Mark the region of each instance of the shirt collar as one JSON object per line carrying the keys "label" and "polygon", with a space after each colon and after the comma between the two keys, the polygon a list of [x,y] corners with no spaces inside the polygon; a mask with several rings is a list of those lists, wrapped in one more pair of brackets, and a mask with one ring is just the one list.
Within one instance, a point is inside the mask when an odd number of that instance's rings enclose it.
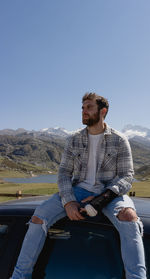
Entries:
{"label": "shirt collar", "polygon": [[105,126],[104,135],[110,135],[111,133],[111,129],[105,122]]}
{"label": "shirt collar", "polygon": [[[88,132],[87,127],[82,130],[83,136],[83,140],[85,145],[86,144],[87,146],[88,142]],[[104,137],[106,135],[111,135],[111,128],[105,123]]]}

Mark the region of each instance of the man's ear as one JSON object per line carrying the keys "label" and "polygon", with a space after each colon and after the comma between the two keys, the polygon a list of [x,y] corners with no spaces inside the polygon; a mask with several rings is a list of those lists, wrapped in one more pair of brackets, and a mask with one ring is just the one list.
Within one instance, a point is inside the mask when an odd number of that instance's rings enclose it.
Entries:
{"label": "man's ear", "polygon": [[100,110],[102,117],[103,115],[104,119],[107,112],[107,108],[104,108]]}

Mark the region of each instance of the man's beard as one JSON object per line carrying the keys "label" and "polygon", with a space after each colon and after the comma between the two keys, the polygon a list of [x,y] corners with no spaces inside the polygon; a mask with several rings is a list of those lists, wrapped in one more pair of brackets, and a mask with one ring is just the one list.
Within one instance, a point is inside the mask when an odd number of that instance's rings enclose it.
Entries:
{"label": "man's beard", "polygon": [[94,116],[87,118],[89,119],[82,119],[82,123],[90,127],[98,123],[100,119],[100,117],[99,110],[98,112],[93,115]]}

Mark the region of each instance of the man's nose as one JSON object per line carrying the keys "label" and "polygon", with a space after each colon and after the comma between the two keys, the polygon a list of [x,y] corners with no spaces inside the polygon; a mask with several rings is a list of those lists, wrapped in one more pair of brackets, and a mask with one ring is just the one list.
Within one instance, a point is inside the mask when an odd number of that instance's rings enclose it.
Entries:
{"label": "man's nose", "polygon": [[85,108],[83,108],[82,112],[83,114],[87,114],[87,109]]}

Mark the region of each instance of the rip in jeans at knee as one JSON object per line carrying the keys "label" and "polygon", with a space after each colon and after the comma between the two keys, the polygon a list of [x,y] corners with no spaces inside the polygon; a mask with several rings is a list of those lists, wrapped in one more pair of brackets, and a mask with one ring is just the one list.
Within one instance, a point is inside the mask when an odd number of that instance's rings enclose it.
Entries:
{"label": "rip in jeans at knee", "polygon": [[[38,218],[42,220],[44,222],[42,224],[38,224],[34,222],[32,222],[32,219],[28,220],[30,221],[25,224],[27,225],[33,224],[37,225],[41,225],[41,226],[47,236],[47,226],[48,222],[44,219],[42,219],[38,217]],[[37,216],[36,215],[36,217],[37,217]]]}
{"label": "rip in jeans at knee", "polygon": [[115,212],[114,215],[121,221],[118,216],[119,216],[119,214],[122,210],[129,209],[129,208],[133,210],[134,211],[136,210],[132,207],[122,207],[124,206],[115,208]]}
{"label": "rip in jeans at knee", "polygon": [[[139,232],[142,237],[144,232],[143,228],[143,224],[139,217],[137,215],[137,220],[135,221],[127,221],[129,222],[133,222],[137,224],[138,226]],[[130,207],[120,207],[116,208],[116,210],[115,215],[119,221],[124,222],[126,221],[123,221],[119,220],[118,216],[122,209],[129,208],[130,208],[136,212],[134,208]]]}

